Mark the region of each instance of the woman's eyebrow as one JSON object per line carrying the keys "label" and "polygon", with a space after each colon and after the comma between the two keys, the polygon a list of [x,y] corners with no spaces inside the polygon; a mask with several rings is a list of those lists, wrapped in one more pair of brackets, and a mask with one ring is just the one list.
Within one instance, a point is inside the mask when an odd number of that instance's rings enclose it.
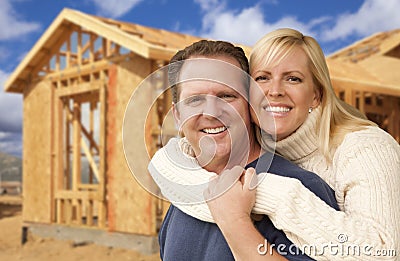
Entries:
{"label": "woman's eyebrow", "polygon": [[303,76],[304,78],[304,74],[300,71],[296,70],[289,70],[285,72],[282,74],[286,75],[294,73],[297,73]]}

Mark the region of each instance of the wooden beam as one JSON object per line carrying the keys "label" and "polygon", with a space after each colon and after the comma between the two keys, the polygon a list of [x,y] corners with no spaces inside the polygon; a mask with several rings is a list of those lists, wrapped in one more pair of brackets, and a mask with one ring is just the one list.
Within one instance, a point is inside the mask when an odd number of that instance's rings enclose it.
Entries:
{"label": "wooden beam", "polygon": [[97,191],[99,189],[99,185],[97,184],[79,184],[78,186],[80,191],[84,190],[89,191]]}
{"label": "wooden beam", "polygon": [[78,77],[82,75],[88,75],[91,73],[98,72],[109,68],[110,64],[115,63],[117,63],[126,59],[129,57],[133,57],[135,55],[133,54],[125,54],[127,55],[123,55],[116,57],[112,57],[114,58],[100,60],[90,64],[79,66],[77,66],[73,68],[65,69],[59,72],[56,72],[45,76],[40,80],[49,80],[54,81],[61,80],[61,81],[76,77]]}
{"label": "wooden beam", "polygon": [[[94,136],[90,134],[84,125],[81,125],[81,128],[82,132],[89,141],[90,142],[92,147],[96,149],[97,153],[99,153],[100,149],[96,142],[95,141],[93,137]],[[73,113],[68,107],[67,111],[68,115],[67,115],[69,120],[72,122],[74,117],[73,114]]]}
{"label": "wooden beam", "polygon": [[101,182],[101,178],[100,177],[98,168],[94,160],[88,147],[82,137],[81,140],[81,146],[88,161],[91,168],[99,183]]}
{"label": "wooden beam", "polygon": [[100,82],[95,82],[91,84],[92,83],[86,82],[88,83],[82,83],[76,86],[63,87],[63,88],[57,90],[57,96],[61,98],[65,96],[71,96],[85,93],[90,92],[94,92],[99,91],[101,85]]}
{"label": "wooden beam", "polygon": [[55,195],[56,199],[73,200],[71,199],[78,200],[96,200],[94,201],[102,200],[99,197],[98,193],[95,191],[79,191],[63,190],[59,190],[61,191],[57,191]]}
{"label": "wooden beam", "polygon": [[395,86],[381,85],[378,83],[374,83],[372,84],[367,82],[355,81],[345,78],[334,77],[333,79],[332,77],[332,82],[334,86],[338,85],[347,90],[348,89],[352,89],[354,90],[380,94],[393,96],[400,97],[400,88],[399,86]]}
{"label": "wooden beam", "polygon": [[148,47],[151,45],[142,39],[136,36],[131,35],[114,26],[107,24],[102,21],[91,16],[87,15],[71,10],[70,9],[68,13],[65,18],[74,23],[79,24],[83,27],[104,38],[113,39],[113,42],[134,51],[145,58],[149,58],[148,53]]}

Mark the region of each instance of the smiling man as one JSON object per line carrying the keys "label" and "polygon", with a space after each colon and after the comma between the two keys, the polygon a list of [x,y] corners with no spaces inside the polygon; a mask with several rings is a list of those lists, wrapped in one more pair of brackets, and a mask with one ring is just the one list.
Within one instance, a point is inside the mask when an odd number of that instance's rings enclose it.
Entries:
{"label": "smiling man", "polygon": [[[193,151],[188,153],[197,158],[199,163],[204,169],[218,173],[228,168],[238,165],[244,166],[249,162],[256,159],[260,152],[260,147],[255,138],[250,121],[249,106],[247,101],[248,81],[246,74],[237,58],[230,55],[225,42],[217,42],[214,47],[221,50],[212,51],[212,55],[200,54],[192,55],[184,62],[171,66],[179,66],[180,70],[177,76],[178,83],[173,88],[174,105],[173,110],[176,123],[179,129],[185,136]],[[237,50],[232,46],[231,52]]]}
{"label": "smiling man", "polygon": [[[236,165],[244,166],[260,157],[261,148],[256,139],[250,119],[249,105],[247,100],[249,87],[248,68],[248,61],[242,49],[227,42],[205,40],[197,42],[178,52],[170,61],[168,77],[172,89],[174,117],[180,132],[185,138],[179,140],[179,148],[188,156],[196,159],[200,166],[207,170],[218,174]],[[165,218],[159,234],[161,260],[234,260],[231,250],[222,233],[216,224],[205,222],[189,216],[173,205],[171,205]],[[188,189],[194,191],[193,186]]]}

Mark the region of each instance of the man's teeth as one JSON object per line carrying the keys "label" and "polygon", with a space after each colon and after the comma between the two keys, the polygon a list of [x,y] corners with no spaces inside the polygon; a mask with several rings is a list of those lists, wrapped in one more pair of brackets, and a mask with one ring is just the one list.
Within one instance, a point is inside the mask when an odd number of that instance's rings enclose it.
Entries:
{"label": "man's teeth", "polygon": [[216,128],[207,128],[203,129],[203,133],[204,132],[208,134],[215,134],[225,131],[227,128],[224,126]]}
{"label": "man's teeth", "polygon": [[278,107],[268,106],[264,109],[268,112],[289,112],[290,110],[290,108],[286,107]]}

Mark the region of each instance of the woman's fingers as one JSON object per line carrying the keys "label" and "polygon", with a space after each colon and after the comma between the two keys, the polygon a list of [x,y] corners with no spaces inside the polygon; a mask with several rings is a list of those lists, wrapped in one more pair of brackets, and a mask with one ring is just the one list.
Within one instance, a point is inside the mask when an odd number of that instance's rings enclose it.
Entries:
{"label": "woman's fingers", "polygon": [[238,182],[243,175],[244,171],[243,167],[239,166],[236,166],[231,169],[223,171],[223,172],[216,177],[210,179],[208,186],[208,187],[203,193],[206,201],[208,201],[217,197],[218,197],[224,193],[228,190],[237,182]]}
{"label": "woman's fingers", "polygon": [[252,190],[252,186],[250,185],[254,182],[252,181],[255,177],[254,176],[255,172],[254,168],[250,168],[246,170],[243,176],[244,176],[244,178],[243,189],[247,189]]}

